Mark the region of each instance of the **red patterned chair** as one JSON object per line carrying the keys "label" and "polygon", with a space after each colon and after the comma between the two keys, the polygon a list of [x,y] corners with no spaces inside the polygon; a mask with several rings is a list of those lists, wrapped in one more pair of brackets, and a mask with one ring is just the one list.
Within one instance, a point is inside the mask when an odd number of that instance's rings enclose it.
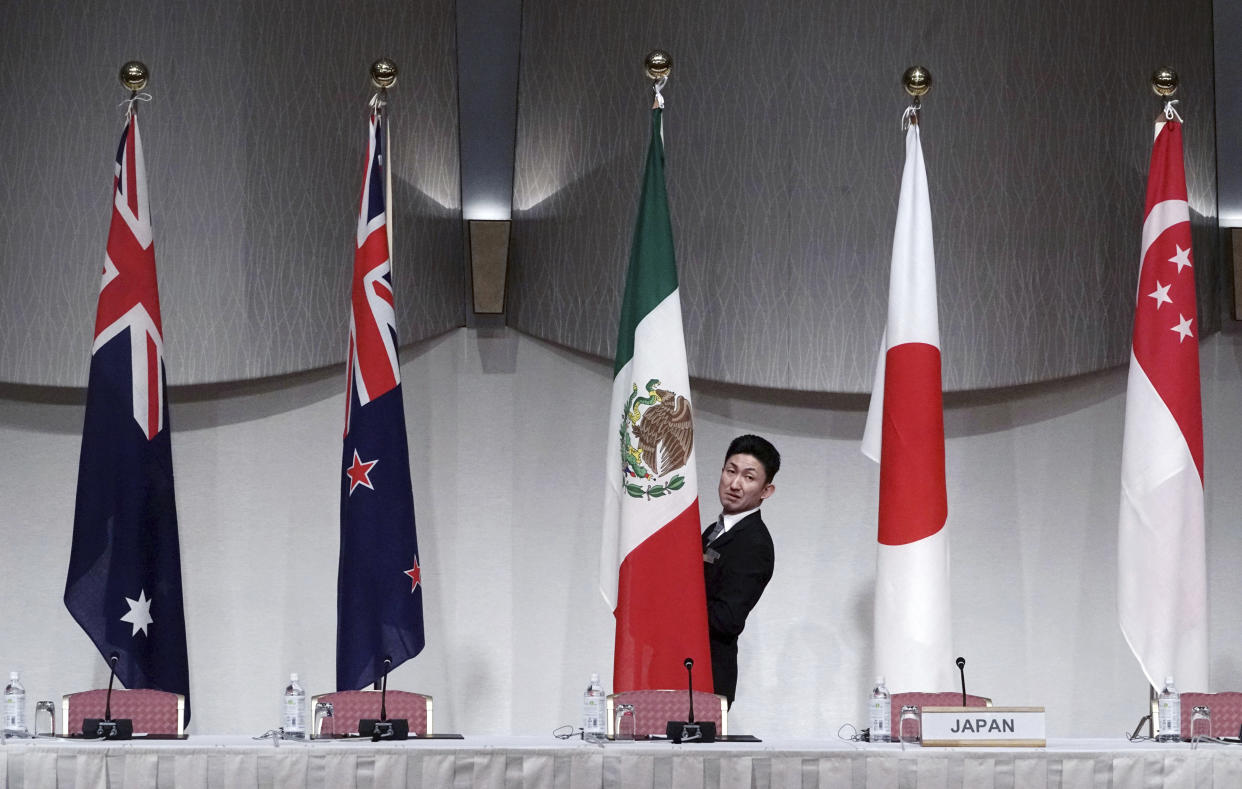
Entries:
{"label": "red patterned chair", "polygon": [[[379,719],[382,692],[374,690],[343,691],[313,696],[310,712],[313,717],[315,705],[321,702],[332,703],[333,717],[318,719],[312,734],[316,738],[341,737],[358,734],[359,719]],[[397,690],[387,690],[385,702],[388,719],[407,719],[409,724],[410,736],[426,736],[433,731],[433,698],[427,695]]]}
{"label": "red patterned chair", "polygon": [[[902,706],[913,705],[921,708],[931,706],[962,706],[962,693],[954,691],[933,693],[921,692],[909,692],[895,693],[891,695],[891,736],[895,742],[900,734],[898,727]],[[988,707],[993,705],[990,698],[967,694],[965,707]],[[907,735],[909,735],[911,726],[907,724]]]}
{"label": "red patterned chair", "polygon": [[[169,692],[149,689],[114,689],[111,698],[111,712],[114,719],[126,718],[133,720],[133,732],[138,733],[182,736],[184,732],[184,714],[185,700],[182,695]],[[65,736],[81,734],[84,718],[103,718],[108,690],[99,689],[64,695],[62,701],[61,733]]]}
{"label": "red patterned chair", "polygon": [[[615,710],[618,705],[625,704],[634,705],[635,735],[665,734],[667,722],[671,720],[684,721],[688,720],[689,698],[687,690],[636,690],[608,695],[606,701],[606,731],[609,738],[614,736]],[[717,737],[727,736],[727,701],[724,696],[704,691],[694,691],[695,721],[717,723]]]}
{"label": "red patterned chair", "polygon": [[[1199,693],[1195,692],[1188,692],[1180,694],[1181,712],[1181,732],[1183,739],[1189,739],[1191,735],[1190,722],[1194,706],[1205,706],[1210,709],[1211,725],[1211,734],[1215,737],[1237,737],[1242,726],[1242,692]],[[1206,725],[1199,723],[1199,733],[1206,733]]]}

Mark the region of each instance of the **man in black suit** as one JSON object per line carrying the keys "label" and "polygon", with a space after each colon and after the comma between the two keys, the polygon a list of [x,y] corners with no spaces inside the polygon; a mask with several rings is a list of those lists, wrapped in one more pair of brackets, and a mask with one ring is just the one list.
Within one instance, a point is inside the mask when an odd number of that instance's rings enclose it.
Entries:
{"label": "man in black suit", "polygon": [[759,511],[761,503],[775,492],[772,481],[780,466],[780,456],[773,445],[759,436],[743,435],[733,440],[727,451],[718,488],[722,511],[718,520],[702,536],[711,657],[715,692],[727,697],[730,707],[735,695],[737,676],[737,642],[746,620],[773,575],[774,561],[773,543]]}

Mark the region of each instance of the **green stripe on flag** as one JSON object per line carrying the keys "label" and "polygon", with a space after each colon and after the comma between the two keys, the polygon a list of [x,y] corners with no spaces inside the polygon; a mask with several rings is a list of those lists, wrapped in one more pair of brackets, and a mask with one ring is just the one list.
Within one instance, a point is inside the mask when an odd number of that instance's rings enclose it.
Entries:
{"label": "green stripe on flag", "polygon": [[620,318],[614,377],[633,357],[635,329],[645,316],[678,288],[674,249],[664,176],[664,155],[661,131],[661,109],[652,109],[651,135]]}

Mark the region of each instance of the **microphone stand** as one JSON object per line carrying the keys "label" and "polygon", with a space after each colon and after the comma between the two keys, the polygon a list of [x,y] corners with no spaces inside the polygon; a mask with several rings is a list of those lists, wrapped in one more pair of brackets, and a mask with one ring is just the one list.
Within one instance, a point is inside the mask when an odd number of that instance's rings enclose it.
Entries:
{"label": "microphone stand", "polygon": [[688,721],[668,721],[666,725],[666,735],[673,743],[678,744],[685,742],[699,742],[710,743],[716,741],[716,724],[712,721],[696,723],[694,715],[693,700],[692,668],[694,663],[693,658],[687,657],[682,664],[687,668],[688,682],[689,708]]}
{"label": "microphone stand", "polygon": [[392,662],[391,656],[386,656],[384,660],[384,671],[381,684],[381,703],[379,719],[363,719],[359,721],[359,735],[364,736],[369,736],[374,743],[382,740],[406,740],[409,736],[409,723],[407,719],[399,719],[389,720],[386,709],[386,690],[387,678]]}
{"label": "microphone stand", "polygon": [[968,706],[964,671],[965,661],[964,657],[959,656],[956,660],[956,664],[959,669],[961,677],[962,706],[964,707]]}
{"label": "microphone stand", "polygon": [[132,719],[113,719],[110,705],[116,671],[116,666],[119,661],[119,655],[114,651],[110,658],[110,677],[105,702],[104,719],[85,718],[83,722],[83,736],[115,740],[131,739],[133,734],[133,724]]}

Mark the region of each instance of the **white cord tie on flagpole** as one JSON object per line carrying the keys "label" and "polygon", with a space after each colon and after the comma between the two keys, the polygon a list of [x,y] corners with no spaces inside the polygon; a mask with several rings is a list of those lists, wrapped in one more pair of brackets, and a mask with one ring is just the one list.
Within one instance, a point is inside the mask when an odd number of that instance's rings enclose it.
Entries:
{"label": "white cord tie on flagpole", "polygon": [[913,123],[917,123],[917,119],[920,107],[913,105],[907,107],[903,113],[901,124],[903,132],[908,130],[912,122]]}
{"label": "white cord tie on flagpole", "polygon": [[376,92],[369,101],[368,104],[376,113],[380,113],[387,104],[386,95],[385,96],[386,91],[381,90]]}
{"label": "white cord tie on flagpole", "polygon": [[656,105],[661,109],[663,109],[665,105],[664,98],[662,95],[662,88],[667,84],[667,76],[661,77],[653,83],[653,89]]}
{"label": "white cord tie on flagpole", "polygon": [[1164,114],[1167,120],[1177,119],[1179,123],[1184,123],[1182,118],[1174,106],[1180,100],[1172,99],[1165,102],[1164,109]]}
{"label": "white cord tie on flagpole", "polygon": [[118,107],[125,106],[125,114],[127,121],[131,116],[135,108],[135,102],[141,101],[146,102],[152,101],[152,95],[145,93],[135,93],[130,98],[126,99],[117,105]]}

